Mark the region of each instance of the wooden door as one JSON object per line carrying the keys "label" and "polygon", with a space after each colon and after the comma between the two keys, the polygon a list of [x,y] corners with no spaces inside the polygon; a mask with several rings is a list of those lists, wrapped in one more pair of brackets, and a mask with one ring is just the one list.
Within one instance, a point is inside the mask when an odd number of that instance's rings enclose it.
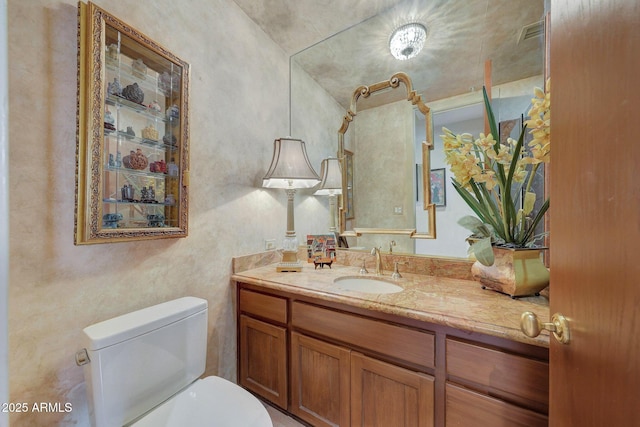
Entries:
{"label": "wooden door", "polygon": [[640,2],[636,0],[573,0],[551,2],[551,45],[550,62],[552,118],[551,128],[552,154],[550,185],[550,224],[551,313],[560,312],[570,319],[571,343],[563,345],[551,338],[550,355],[550,425],[559,427],[572,426],[638,426],[640,390],[640,262],[637,255],[640,244],[640,59]]}
{"label": "wooden door", "polygon": [[350,350],[305,336],[292,331],[291,338],[291,405],[290,412],[316,427],[349,426]]}
{"label": "wooden door", "polygon": [[287,329],[254,319],[245,315],[240,315],[239,379],[242,386],[263,397],[283,409],[287,410],[287,353],[286,330]]}
{"label": "wooden door", "polygon": [[433,377],[396,366],[352,352],[351,357],[351,427],[434,427],[434,381]]}

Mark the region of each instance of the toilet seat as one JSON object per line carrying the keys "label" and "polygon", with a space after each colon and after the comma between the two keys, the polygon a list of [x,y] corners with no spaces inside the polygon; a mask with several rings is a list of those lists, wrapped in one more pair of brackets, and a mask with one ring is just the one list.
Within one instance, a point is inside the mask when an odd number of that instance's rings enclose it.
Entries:
{"label": "toilet seat", "polygon": [[266,409],[259,400],[250,393],[237,385],[220,377],[211,376],[196,381],[176,395],[159,406],[131,425],[131,427],[239,427],[273,427],[271,420]]}

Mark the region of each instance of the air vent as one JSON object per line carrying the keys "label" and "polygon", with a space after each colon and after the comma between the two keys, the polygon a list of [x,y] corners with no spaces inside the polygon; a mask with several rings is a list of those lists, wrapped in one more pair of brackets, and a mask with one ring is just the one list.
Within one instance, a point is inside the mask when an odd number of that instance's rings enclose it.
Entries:
{"label": "air vent", "polygon": [[523,27],[521,30],[517,43],[517,45],[527,40],[538,38],[544,34],[544,21],[538,21],[540,22],[533,23]]}

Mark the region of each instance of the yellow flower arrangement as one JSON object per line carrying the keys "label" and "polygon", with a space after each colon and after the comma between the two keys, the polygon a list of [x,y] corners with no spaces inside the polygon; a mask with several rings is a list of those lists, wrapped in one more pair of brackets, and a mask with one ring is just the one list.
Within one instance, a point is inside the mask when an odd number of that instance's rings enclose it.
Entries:
{"label": "yellow flower arrangement", "polygon": [[[478,217],[466,216],[458,222],[472,231],[473,244],[469,249],[482,264],[493,265],[492,243],[516,248],[532,247],[544,234],[535,235],[535,229],[548,209],[549,201],[548,197],[537,212],[533,213],[537,196],[531,188],[534,176],[540,165],[550,161],[550,81],[546,80],[546,91],[539,88],[535,89],[531,107],[528,113],[530,119],[526,121],[518,139],[507,138],[503,144],[493,136],[499,135],[491,105],[485,89],[483,89],[485,106],[491,133],[487,135],[481,133],[477,139],[467,133],[457,135],[443,127],[444,155],[454,176],[452,180],[455,189]],[[523,148],[524,139],[527,130],[532,138]]]}

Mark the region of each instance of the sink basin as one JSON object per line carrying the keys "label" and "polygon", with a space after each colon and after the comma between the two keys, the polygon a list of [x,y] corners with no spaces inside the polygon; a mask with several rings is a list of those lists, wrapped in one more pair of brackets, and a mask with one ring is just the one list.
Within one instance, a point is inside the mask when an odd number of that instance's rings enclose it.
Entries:
{"label": "sink basin", "polygon": [[366,277],[356,276],[354,277],[343,277],[335,279],[334,282],[340,289],[344,290],[375,294],[387,294],[400,292],[404,288],[384,280],[371,277]]}

